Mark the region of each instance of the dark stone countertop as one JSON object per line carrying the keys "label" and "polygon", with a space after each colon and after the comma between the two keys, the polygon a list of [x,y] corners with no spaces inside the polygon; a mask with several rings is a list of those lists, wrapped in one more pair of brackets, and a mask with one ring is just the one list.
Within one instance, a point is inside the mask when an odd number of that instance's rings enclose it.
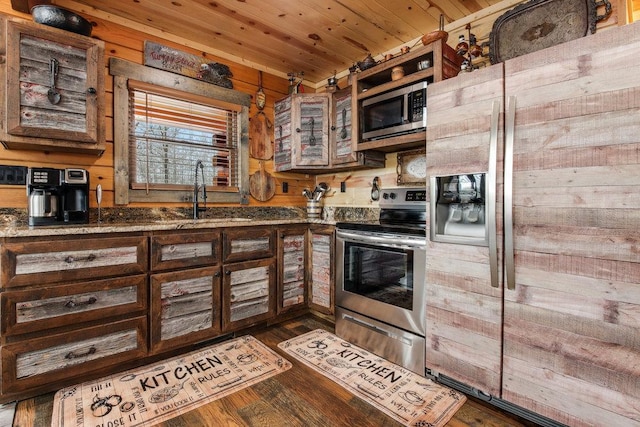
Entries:
{"label": "dark stone countertop", "polygon": [[307,219],[305,208],[271,207],[240,207],[236,208],[210,208],[197,221],[192,218],[191,210],[187,208],[102,208],[99,223],[97,208],[90,211],[90,220],[88,224],[78,224],[42,226],[28,227],[27,211],[23,209],[0,208],[0,237],[36,237],[134,232],[208,228],[290,224],[303,223],[332,225],[339,221],[349,221],[366,220],[377,216],[377,210],[368,208],[324,208],[322,219]]}

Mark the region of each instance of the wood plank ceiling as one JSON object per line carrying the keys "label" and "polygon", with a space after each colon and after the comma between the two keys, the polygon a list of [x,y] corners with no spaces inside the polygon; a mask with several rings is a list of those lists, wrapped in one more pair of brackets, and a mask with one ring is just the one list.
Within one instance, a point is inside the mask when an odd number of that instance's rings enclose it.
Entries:
{"label": "wood plank ceiling", "polygon": [[398,53],[401,46],[419,44],[421,36],[438,28],[440,15],[444,16],[445,24],[458,20],[500,2],[498,0],[237,0],[54,0],[50,3],[93,16],[104,16],[123,24],[141,28],[152,28],[213,49],[209,52],[222,54],[231,59],[277,75],[304,72],[305,81],[319,83],[332,76],[336,70],[340,74],[370,53],[375,57],[389,53]]}

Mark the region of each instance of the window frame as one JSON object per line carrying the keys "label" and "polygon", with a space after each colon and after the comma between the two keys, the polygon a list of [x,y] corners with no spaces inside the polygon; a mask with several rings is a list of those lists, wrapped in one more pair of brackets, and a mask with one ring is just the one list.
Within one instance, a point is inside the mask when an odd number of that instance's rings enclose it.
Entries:
{"label": "window frame", "polygon": [[240,107],[238,122],[240,135],[238,149],[238,185],[239,191],[208,191],[207,203],[249,204],[249,197],[249,110],[251,103],[251,95],[234,90],[221,87],[188,77],[149,67],[117,58],[109,58],[109,73],[114,76],[113,92],[114,160],[114,203],[119,206],[137,202],[148,203],[181,203],[193,201],[193,190],[159,190],[131,189],[129,179],[129,123],[131,116],[129,112],[129,79],[155,86],[186,93],[185,99],[190,99],[189,95],[211,98],[223,103],[229,103]]}

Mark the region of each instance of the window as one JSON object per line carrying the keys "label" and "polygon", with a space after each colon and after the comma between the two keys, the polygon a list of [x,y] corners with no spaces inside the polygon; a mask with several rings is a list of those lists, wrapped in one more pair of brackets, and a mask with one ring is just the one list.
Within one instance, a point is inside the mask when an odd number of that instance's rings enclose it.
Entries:
{"label": "window", "polygon": [[[110,70],[116,76],[114,80],[114,149],[116,176],[115,181],[116,205],[134,202],[185,202],[192,201],[197,162],[201,160],[207,186],[208,202],[247,203],[248,185],[248,107],[251,96],[204,82],[117,59],[111,59]],[[126,174],[119,173],[122,169],[126,170]]]}

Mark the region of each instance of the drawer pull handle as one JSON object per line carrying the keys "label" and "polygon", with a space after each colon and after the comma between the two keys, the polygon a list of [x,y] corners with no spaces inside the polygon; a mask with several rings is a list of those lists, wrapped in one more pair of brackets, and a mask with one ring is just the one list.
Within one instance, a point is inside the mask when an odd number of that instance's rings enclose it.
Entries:
{"label": "drawer pull handle", "polygon": [[97,351],[95,347],[91,346],[88,351],[84,353],[81,353],[77,354],[72,351],[68,353],[65,355],[65,359],[71,360],[72,359],[76,359],[86,357],[93,354]]}
{"label": "drawer pull handle", "polygon": [[87,300],[82,302],[77,303],[72,300],[69,300],[65,305],[65,307],[69,308],[73,308],[78,306],[95,304],[97,302],[97,298],[93,297],[91,297]]}
{"label": "drawer pull handle", "polygon": [[94,254],[90,254],[85,258],[76,258],[72,256],[68,256],[65,258],[65,262],[71,264],[69,263],[73,263],[77,261],[81,261],[85,260],[90,262],[95,260],[98,257]]}

